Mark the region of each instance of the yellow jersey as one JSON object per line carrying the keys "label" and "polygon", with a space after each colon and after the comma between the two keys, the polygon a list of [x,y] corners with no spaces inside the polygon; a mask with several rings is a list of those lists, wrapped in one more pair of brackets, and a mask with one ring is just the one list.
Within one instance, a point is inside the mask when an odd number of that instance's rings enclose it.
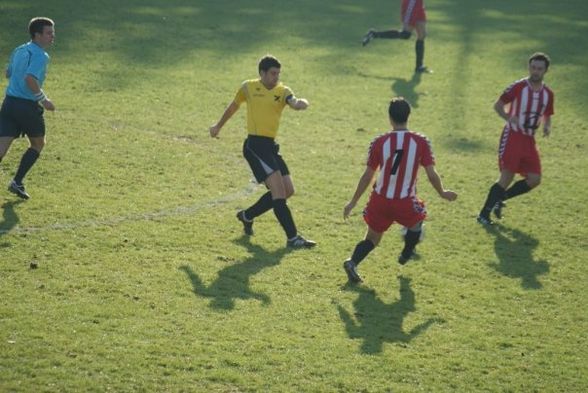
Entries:
{"label": "yellow jersey", "polygon": [[253,135],[274,138],[276,137],[283,108],[287,105],[287,101],[294,93],[280,82],[271,91],[262,84],[260,79],[244,81],[235,97],[234,102],[240,106],[243,102],[247,102],[247,128],[248,134]]}

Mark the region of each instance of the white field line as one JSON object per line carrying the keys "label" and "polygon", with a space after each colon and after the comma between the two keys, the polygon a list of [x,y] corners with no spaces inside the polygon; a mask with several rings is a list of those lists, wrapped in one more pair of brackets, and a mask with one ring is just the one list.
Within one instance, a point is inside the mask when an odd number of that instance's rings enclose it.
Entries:
{"label": "white field line", "polygon": [[[34,227],[22,227],[18,226],[8,229],[0,229],[0,234],[15,233],[28,233],[61,230],[74,230],[79,228],[90,227],[112,226],[127,222],[152,220],[175,216],[183,216],[190,215],[202,210],[234,201],[253,193],[257,187],[256,183],[251,183],[242,190],[213,200],[205,201],[189,206],[182,206],[153,212],[139,213],[134,215],[114,217],[103,219],[81,221],[49,224],[44,226]],[[195,143],[190,137],[174,135],[163,134],[152,129],[147,129],[136,127],[130,124],[123,124],[123,121],[109,122],[104,118],[99,116],[81,117],[73,116],[66,110],[59,113],[64,119],[82,121],[99,121],[106,123],[106,127],[115,130],[122,128],[126,128],[156,137],[162,137],[186,143]]]}
{"label": "white field line", "polygon": [[0,234],[15,233],[29,233],[64,230],[73,230],[88,227],[94,227],[113,226],[128,222],[144,221],[160,219],[177,216],[187,216],[206,209],[231,202],[252,194],[258,186],[254,183],[250,183],[247,187],[234,193],[213,200],[205,201],[189,206],[180,206],[173,208],[151,212],[141,213],[125,216],[114,217],[103,219],[79,221],[75,222],[55,223],[37,227],[22,227],[18,226],[8,229],[0,229]]}

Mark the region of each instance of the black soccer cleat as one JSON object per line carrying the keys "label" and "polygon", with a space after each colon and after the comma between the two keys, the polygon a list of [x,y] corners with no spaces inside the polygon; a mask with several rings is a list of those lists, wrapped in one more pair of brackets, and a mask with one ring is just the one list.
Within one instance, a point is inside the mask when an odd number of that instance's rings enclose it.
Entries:
{"label": "black soccer cleat", "polygon": [[9,183],[8,187],[8,191],[9,191],[21,198],[26,200],[30,198],[30,196],[25,190],[24,184],[18,184],[13,180]]}
{"label": "black soccer cleat", "polygon": [[492,211],[496,218],[500,220],[503,217],[502,213],[502,209],[507,206],[506,205],[503,201],[498,201],[493,208]]}
{"label": "black soccer cleat", "polygon": [[370,29],[364,36],[362,39],[362,46],[366,46],[375,36],[375,31],[372,29]]}
{"label": "black soccer cleat", "polygon": [[415,251],[414,249],[407,253],[403,252],[402,251],[398,258],[398,262],[400,265],[404,265],[415,255]]}
{"label": "black soccer cleat", "polygon": [[306,239],[300,235],[297,235],[296,237],[287,240],[287,247],[294,248],[312,248],[317,245],[315,241],[309,240]]}
{"label": "black soccer cleat", "polygon": [[246,220],[245,216],[245,212],[246,211],[242,210],[238,212],[236,216],[239,221],[243,224],[243,229],[245,234],[251,237],[254,233],[253,228],[252,230],[253,224],[253,220]]}
{"label": "black soccer cleat", "polygon": [[433,73],[433,71],[427,67],[423,65],[415,68],[415,73],[421,73],[419,74],[428,73]]}
{"label": "black soccer cleat", "polygon": [[488,217],[481,215],[480,214],[477,218],[477,222],[483,225],[484,226],[490,226],[494,224],[494,222]]}
{"label": "black soccer cleat", "polygon": [[349,282],[355,283],[359,283],[363,282],[362,278],[359,275],[357,271],[357,267],[353,261],[349,259],[350,260],[346,260],[343,264],[343,267],[348,277]]}

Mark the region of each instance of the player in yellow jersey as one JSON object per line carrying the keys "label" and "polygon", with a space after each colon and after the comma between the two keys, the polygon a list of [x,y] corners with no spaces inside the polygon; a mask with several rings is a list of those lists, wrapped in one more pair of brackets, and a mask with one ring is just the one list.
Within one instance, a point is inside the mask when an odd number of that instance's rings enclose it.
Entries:
{"label": "player in yellow jersey", "polygon": [[294,194],[294,188],[288,167],[279,152],[279,146],[275,141],[282,112],[286,105],[295,110],[305,110],[309,104],[307,100],[302,98],[296,98],[292,91],[279,81],[281,65],[277,58],[268,54],[259,60],[258,69],[260,78],[243,82],[234,99],[225,110],[219,121],[209,129],[211,137],[217,137],[222,127],[237,111],[242,103],[247,103],[247,127],[248,135],[243,144],[243,154],[250,166],[257,181],[266,185],[269,190],[257,202],[247,209],[238,212],[237,217],[244,227],[244,231],[248,236],[253,234],[253,220],[272,208],[287,237],[287,246],[295,248],[308,248],[315,247],[316,243],[301,236],[298,232],[290,211],[285,200]]}

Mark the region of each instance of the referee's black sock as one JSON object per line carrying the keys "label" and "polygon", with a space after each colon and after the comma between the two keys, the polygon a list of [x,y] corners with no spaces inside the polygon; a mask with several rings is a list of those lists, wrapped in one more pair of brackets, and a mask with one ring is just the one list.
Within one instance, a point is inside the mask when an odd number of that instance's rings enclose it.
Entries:
{"label": "referee's black sock", "polygon": [[273,209],[274,213],[285,232],[288,239],[294,238],[297,234],[297,229],[291,214],[290,210],[286,204],[286,199],[273,199]]}
{"label": "referee's black sock", "polygon": [[528,192],[532,189],[528,184],[526,180],[519,180],[505,192],[504,196],[504,200],[510,199]]}
{"label": "referee's black sock", "polygon": [[487,219],[489,218],[490,213],[495,205],[499,201],[504,200],[505,191],[498,183],[494,183],[490,189],[486,200],[484,205],[479,215]]}
{"label": "referee's black sock", "polygon": [[27,173],[35,163],[41,154],[36,150],[32,148],[28,148],[26,152],[22,156],[20,164],[14,178],[15,184],[21,185],[24,178]]}
{"label": "referee's black sock", "polygon": [[424,44],[424,40],[420,39],[417,39],[415,43],[416,61],[416,67],[417,69],[423,66],[424,54],[425,48]]}
{"label": "referee's black sock", "polygon": [[270,190],[260,197],[258,201],[249,208],[245,210],[245,216],[248,220],[252,220],[268,211],[273,208],[273,203],[272,196]]}
{"label": "referee's black sock", "polygon": [[369,240],[366,239],[359,242],[356,246],[352,255],[351,259],[356,266],[360,264],[360,263],[376,246]]}

